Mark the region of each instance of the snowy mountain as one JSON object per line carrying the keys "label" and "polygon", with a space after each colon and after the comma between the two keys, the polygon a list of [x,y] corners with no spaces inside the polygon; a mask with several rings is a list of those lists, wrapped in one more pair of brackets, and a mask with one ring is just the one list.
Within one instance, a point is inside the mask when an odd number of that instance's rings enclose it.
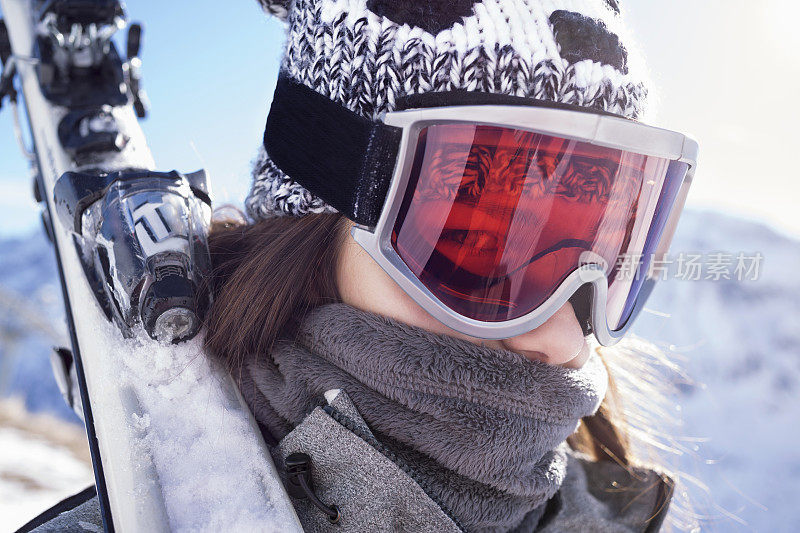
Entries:
{"label": "snowy mountain", "polygon": [[698,512],[707,517],[707,527],[721,531],[796,531],[800,516],[795,496],[800,488],[800,450],[794,440],[800,438],[800,280],[800,242],[781,236],[765,226],[712,213],[689,211],[681,222],[670,255],[674,258],[681,253],[705,253],[707,266],[719,251],[735,255],[764,256],[757,281],[721,280],[685,281],[673,278],[659,284],[647,306],[657,313],[643,313],[633,331],[673,353],[696,384],[684,387],[681,402],[684,421],[683,435],[705,440],[695,454],[686,454],[681,461],[681,469],[709,486],[709,491],[693,490]]}
{"label": "snowy mountain", "polygon": [[50,369],[49,356],[52,345],[69,346],[69,341],[65,325],[63,307],[53,251],[43,232],[37,232],[26,237],[0,240],[0,396],[24,396],[27,408],[35,412],[46,411],[77,423],[78,419],[65,404],[57,388]]}
{"label": "snowy mountain", "polygon": [[[792,531],[800,520],[800,509],[794,503],[800,484],[800,450],[792,441],[800,436],[800,283],[800,243],[760,225],[711,212],[687,211],[674,240],[671,257],[676,259],[667,281],[661,282],[633,331],[675,355],[694,383],[680,387],[685,426],[679,429],[691,449],[680,458],[681,470],[708,485],[708,491],[693,488],[694,511],[703,516],[704,531]],[[38,233],[27,238],[0,240],[0,396],[22,396],[29,410],[50,412],[74,421],[61,398],[51,374],[48,352],[53,344],[66,344],[58,284],[49,243]],[[702,277],[719,277],[721,259],[727,259],[730,279],[676,280],[680,253],[701,256]],[[761,254],[757,281],[736,279],[736,256],[754,257]],[[26,313],[58,326],[47,331],[25,319]],[[9,312],[3,305],[12,300],[26,312]],[[717,257],[719,251],[732,257]]]}

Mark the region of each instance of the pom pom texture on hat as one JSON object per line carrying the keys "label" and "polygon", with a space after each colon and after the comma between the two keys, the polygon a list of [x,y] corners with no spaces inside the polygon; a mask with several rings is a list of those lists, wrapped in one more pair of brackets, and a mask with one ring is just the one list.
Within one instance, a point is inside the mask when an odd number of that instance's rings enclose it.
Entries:
{"label": "pom pom texture on hat", "polygon": [[[480,91],[553,101],[606,111],[634,119],[640,119],[646,108],[647,84],[643,64],[624,28],[616,0],[297,0],[258,0],[266,11],[288,21],[288,36],[282,66],[294,79],[363,116],[373,119],[393,109],[397,98],[410,94],[459,90]],[[246,200],[247,212],[253,220],[276,216],[336,211],[283,173],[261,148],[255,164],[251,191]]]}

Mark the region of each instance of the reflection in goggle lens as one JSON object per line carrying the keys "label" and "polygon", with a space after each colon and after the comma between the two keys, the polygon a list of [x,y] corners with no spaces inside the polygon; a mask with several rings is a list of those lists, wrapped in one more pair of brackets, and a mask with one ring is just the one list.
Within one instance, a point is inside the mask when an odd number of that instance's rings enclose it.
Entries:
{"label": "reflection in goggle lens", "polygon": [[471,124],[433,125],[421,130],[406,192],[390,238],[395,251],[433,295],[452,310],[464,316],[483,321],[506,321],[525,315],[540,306],[579,265],[583,253],[589,251],[604,260],[611,284],[616,276],[618,255],[642,244],[634,232],[647,231],[653,210],[647,208],[653,197],[658,198],[666,166],[664,160],[567,139],[517,129]]}

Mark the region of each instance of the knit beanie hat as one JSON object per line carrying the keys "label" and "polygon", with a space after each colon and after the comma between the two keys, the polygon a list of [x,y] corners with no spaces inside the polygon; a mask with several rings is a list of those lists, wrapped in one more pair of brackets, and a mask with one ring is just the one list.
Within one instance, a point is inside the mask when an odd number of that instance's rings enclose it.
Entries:
{"label": "knit beanie hat", "polygon": [[[462,90],[502,94],[576,105],[639,120],[645,111],[648,90],[644,66],[624,28],[617,0],[258,0],[266,11],[288,22],[288,37],[281,69],[293,79],[362,116],[374,120],[395,108],[395,101],[403,96],[420,93]],[[253,221],[275,216],[337,211],[279,170],[262,147],[254,165],[252,187],[244,205]]]}

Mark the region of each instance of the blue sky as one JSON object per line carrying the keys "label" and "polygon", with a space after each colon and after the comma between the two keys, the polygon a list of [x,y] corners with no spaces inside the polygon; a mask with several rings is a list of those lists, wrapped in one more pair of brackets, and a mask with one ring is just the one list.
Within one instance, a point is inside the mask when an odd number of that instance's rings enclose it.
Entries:
{"label": "blue sky", "polygon": [[[658,93],[656,124],[694,134],[701,143],[700,165],[688,204],[712,208],[766,222],[790,234],[800,236],[800,167],[791,160],[797,151],[800,108],[794,101],[800,92],[800,33],[792,26],[800,17],[800,4],[790,0],[623,0],[624,14],[647,59]],[[203,166],[210,172],[217,205],[226,202],[241,203],[249,184],[249,163],[259,145],[280,58],[283,36],[282,24],[262,13],[255,0],[209,1],[132,0],[127,4],[131,19],[145,21],[143,82],[152,102],[151,114],[142,124],[159,169],[192,171]],[[38,215],[30,198],[29,172],[13,138],[10,111],[6,106],[0,114],[0,236],[25,232],[38,225]]]}

